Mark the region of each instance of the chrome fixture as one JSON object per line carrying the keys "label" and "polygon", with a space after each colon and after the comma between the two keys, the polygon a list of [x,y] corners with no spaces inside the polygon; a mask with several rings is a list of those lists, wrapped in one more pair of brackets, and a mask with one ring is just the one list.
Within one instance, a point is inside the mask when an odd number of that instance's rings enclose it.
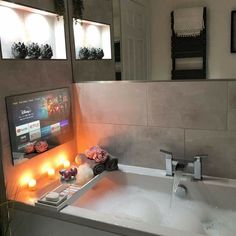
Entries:
{"label": "chrome fixture", "polygon": [[180,198],[185,198],[187,194],[187,187],[186,186],[182,184],[178,184],[177,188],[175,189],[174,194]]}
{"label": "chrome fixture", "polygon": [[184,172],[186,170],[190,168],[194,169],[193,170],[193,179],[196,180],[202,180],[202,159],[207,157],[207,155],[198,155],[194,156],[193,161],[177,159],[174,159],[173,154],[170,152],[163,150],[161,150],[159,151],[165,155],[166,171],[166,175],[169,176],[173,176],[175,172],[179,170]]}

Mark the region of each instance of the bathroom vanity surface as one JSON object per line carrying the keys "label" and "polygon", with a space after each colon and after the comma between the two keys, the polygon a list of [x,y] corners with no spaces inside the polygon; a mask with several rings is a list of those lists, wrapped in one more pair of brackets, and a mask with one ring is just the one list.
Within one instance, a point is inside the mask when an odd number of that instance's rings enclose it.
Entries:
{"label": "bathroom vanity surface", "polygon": [[[45,209],[35,207],[33,201],[19,206],[22,209],[32,210],[36,213],[74,223],[88,226],[120,235],[168,235],[183,236],[187,235],[232,236],[236,234],[236,227],[234,223],[236,220],[236,184],[236,180],[221,179],[209,177],[204,177],[204,181],[193,182],[188,174],[176,177],[165,177],[165,171],[153,169],[121,165],[118,171],[110,172],[105,172],[95,178],[82,188],[81,193],[59,212],[55,212]],[[175,189],[178,184],[184,185],[187,189],[187,194],[182,198],[174,195]],[[47,188],[52,188],[52,185]]]}

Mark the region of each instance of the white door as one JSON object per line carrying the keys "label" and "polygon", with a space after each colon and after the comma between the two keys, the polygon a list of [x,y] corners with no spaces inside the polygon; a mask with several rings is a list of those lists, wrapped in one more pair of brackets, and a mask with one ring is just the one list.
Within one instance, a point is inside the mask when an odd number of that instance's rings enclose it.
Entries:
{"label": "white door", "polygon": [[147,21],[148,14],[147,16],[148,9],[146,4],[142,4],[142,1],[138,0],[121,0],[121,26],[122,38],[121,42],[122,54],[122,70],[123,68],[122,79],[125,80],[148,80],[148,53],[149,33]]}

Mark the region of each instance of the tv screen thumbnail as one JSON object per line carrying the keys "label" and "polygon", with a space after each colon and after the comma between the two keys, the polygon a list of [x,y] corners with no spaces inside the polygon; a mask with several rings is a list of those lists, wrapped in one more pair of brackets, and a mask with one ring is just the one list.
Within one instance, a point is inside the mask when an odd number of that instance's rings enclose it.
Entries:
{"label": "tv screen thumbnail", "polygon": [[72,136],[72,130],[71,105],[69,89],[65,88],[52,90],[6,97],[6,102],[8,118],[12,156],[14,165],[23,162],[70,140]]}

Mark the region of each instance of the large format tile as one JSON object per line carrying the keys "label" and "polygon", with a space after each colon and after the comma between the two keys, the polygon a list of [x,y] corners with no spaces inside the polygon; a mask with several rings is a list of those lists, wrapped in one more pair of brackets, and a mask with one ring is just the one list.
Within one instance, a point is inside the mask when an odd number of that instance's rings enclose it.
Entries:
{"label": "large format tile", "polygon": [[160,149],[164,149],[173,152],[174,155],[182,158],[184,154],[184,130],[179,129],[153,128],[142,126],[116,126],[115,142],[116,150],[115,156],[118,156],[121,163],[130,165],[147,167],[165,169],[165,162],[164,155],[160,153]]}
{"label": "large format tile", "polygon": [[236,109],[230,109],[228,112],[228,129],[231,130],[236,131]]}
{"label": "large format tile", "polygon": [[146,94],[146,84],[136,83],[114,83],[81,83],[77,84],[77,98],[79,102],[80,109],[80,113],[84,122],[117,124],[140,125],[147,125],[147,117]]}
{"label": "large format tile", "polygon": [[71,67],[70,62],[62,61],[47,61],[39,60],[41,61],[33,60],[10,60],[8,61],[1,61],[0,66],[0,72],[1,84],[0,88],[1,96],[6,96],[30,92],[69,86],[71,85],[72,81]]}
{"label": "large format tile", "polygon": [[115,79],[115,72],[114,61],[112,60],[92,60],[88,62],[89,61],[83,60],[77,60],[73,63],[74,71],[74,80],[75,82],[88,81],[114,81]]}
{"label": "large format tile", "polygon": [[10,143],[9,138],[9,132],[8,125],[7,114],[5,100],[4,98],[0,97],[0,111],[1,109],[0,118],[0,125],[2,146],[8,145]]}
{"label": "large format tile", "polygon": [[233,81],[228,83],[229,95],[229,109],[236,109],[236,81]]}
{"label": "large format tile", "polygon": [[93,146],[98,145],[104,148],[110,152],[111,154],[115,152],[114,135],[115,137],[115,128],[113,125],[93,124],[78,124],[77,133],[77,146],[78,152],[82,153],[87,149]]}
{"label": "large format tile", "polygon": [[186,148],[185,154],[190,158],[197,154],[208,154],[208,158],[203,162],[203,173],[207,175],[227,178],[236,178],[236,173],[235,169],[236,165],[236,132],[218,131],[210,131],[190,130],[186,130],[185,138],[186,142],[185,146]]}
{"label": "large format tile", "polygon": [[236,130],[236,81],[232,82],[229,82],[228,85],[228,92],[229,90],[228,99],[229,97],[228,104],[228,129],[231,130]]}
{"label": "large format tile", "polygon": [[172,82],[170,83],[165,82],[161,83],[149,83],[148,90],[148,124],[152,126],[185,128],[204,129],[212,129],[221,130],[226,129],[227,123],[227,82]]}

